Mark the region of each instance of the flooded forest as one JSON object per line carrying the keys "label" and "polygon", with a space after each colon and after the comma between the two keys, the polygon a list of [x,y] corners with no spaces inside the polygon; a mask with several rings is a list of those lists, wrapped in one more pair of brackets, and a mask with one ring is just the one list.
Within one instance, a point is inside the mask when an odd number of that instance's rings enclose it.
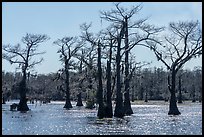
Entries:
{"label": "flooded forest", "polygon": [[[167,135],[178,134],[202,134],[202,66],[195,66],[193,70],[184,69],[183,66],[192,59],[202,56],[202,29],[199,21],[188,21],[170,22],[168,26],[163,27],[148,23],[146,18],[137,19],[135,16],[142,8],[140,4],[128,9],[123,7],[121,3],[114,3],[113,8],[108,11],[100,11],[100,19],[104,22],[109,23],[108,27],[96,33],[92,33],[92,24],[84,23],[80,25],[81,36],[67,36],[60,38],[52,38],[45,34],[38,34],[26,33],[21,40],[22,44],[10,45],[3,44],[2,49],[2,59],[7,60],[12,65],[16,64],[16,72],[8,72],[2,71],[2,133],[7,135],[11,134],[20,135],[26,134],[27,135],[51,135],[55,134],[72,135],[138,135],[143,134],[154,135],[163,134]],[[59,62],[61,62],[61,68],[57,71],[52,73],[42,74],[36,72],[34,67],[43,62],[43,58],[44,51],[38,51],[38,46],[47,41],[52,41],[54,47],[59,47],[56,52],[59,56]],[[152,63],[147,61],[142,62],[136,59],[137,55],[132,51],[139,46],[150,51],[154,54],[158,62],[162,63],[165,67],[148,67]],[[43,57],[40,59],[36,61],[36,57]]]}

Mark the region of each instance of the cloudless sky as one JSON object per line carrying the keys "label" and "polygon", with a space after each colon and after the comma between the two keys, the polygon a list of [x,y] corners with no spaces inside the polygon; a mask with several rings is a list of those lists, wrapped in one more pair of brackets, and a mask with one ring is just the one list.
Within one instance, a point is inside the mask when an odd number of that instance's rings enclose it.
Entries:
{"label": "cloudless sky", "polygon": [[[61,63],[59,60],[59,54],[56,53],[59,47],[53,45],[53,41],[54,41],[65,36],[79,36],[81,33],[80,29],[80,25],[85,22],[90,23],[92,22],[92,26],[91,31],[96,33],[107,26],[108,22],[104,21],[101,22],[100,15],[100,11],[104,10],[107,11],[114,7],[114,4],[111,2],[2,2],[2,44],[10,44],[14,45],[21,42],[22,37],[26,35],[26,33],[43,34],[47,34],[51,38],[49,41],[42,43],[39,47],[39,51],[46,51],[46,54],[43,54],[44,62],[35,66],[35,70],[38,73],[48,73],[55,72],[62,67]],[[140,20],[142,18],[149,17],[147,22],[159,26],[168,26],[169,22],[178,21],[182,21],[199,20],[202,25],[202,2],[143,2],[143,7],[141,11],[131,20],[137,20],[137,16]],[[136,56],[137,62],[142,61],[150,61],[154,62],[148,67],[160,67],[164,65],[162,63],[157,61],[155,56],[152,52],[147,49],[143,47],[137,47],[133,48],[133,52]],[[193,59],[183,67],[187,69],[192,69],[196,66],[202,66],[202,61],[201,57],[197,59]],[[15,72],[16,65],[11,65],[7,60],[2,60],[2,70],[9,72]],[[136,5],[141,4],[136,2],[124,2],[120,4],[127,8],[132,5]]]}

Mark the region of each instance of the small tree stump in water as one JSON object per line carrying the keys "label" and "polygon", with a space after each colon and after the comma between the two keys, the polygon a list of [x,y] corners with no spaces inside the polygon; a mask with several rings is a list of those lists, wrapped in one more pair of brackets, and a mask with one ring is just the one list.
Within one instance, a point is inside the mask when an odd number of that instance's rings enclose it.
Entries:
{"label": "small tree stump in water", "polygon": [[166,98],[163,100],[166,102],[168,102],[168,99]]}
{"label": "small tree stump in water", "polygon": [[10,111],[17,110],[18,104],[14,103],[11,105],[10,106]]}
{"label": "small tree stump in water", "polygon": [[146,91],[145,96],[145,101],[143,102],[148,102],[147,93]]}
{"label": "small tree stump in water", "polygon": [[81,97],[81,93],[80,92],[77,96],[77,102],[76,106],[83,106]]}
{"label": "small tree stump in water", "polygon": [[3,96],[2,98],[2,104],[7,104],[5,102],[5,98]]}
{"label": "small tree stump in water", "polygon": [[195,98],[194,100],[193,98],[192,102],[196,102]]}
{"label": "small tree stump in water", "polygon": [[200,96],[199,101],[200,102],[202,102],[202,98]]}

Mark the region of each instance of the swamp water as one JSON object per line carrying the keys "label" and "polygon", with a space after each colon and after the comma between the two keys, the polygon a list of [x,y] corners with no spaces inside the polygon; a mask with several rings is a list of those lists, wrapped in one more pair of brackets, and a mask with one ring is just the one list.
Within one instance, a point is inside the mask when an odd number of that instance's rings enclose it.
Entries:
{"label": "swamp water", "polygon": [[85,109],[85,106],[79,107],[76,106],[76,102],[72,102],[73,108],[69,110],[63,109],[64,102],[56,102],[54,101],[48,104],[27,104],[31,110],[25,113],[23,113],[16,111],[10,111],[9,106],[14,102],[10,102],[6,102],[6,104],[2,104],[2,134],[5,135],[202,135],[202,103],[188,103],[178,104],[179,111],[181,112],[181,115],[175,116],[168,116],[168,105],[150,105],[143,103],[146,105],[131,105],[134,113],[130,116],[126,116],[122,119],[118,118],[108,118],[101,120],[97,119],[97,109]]}

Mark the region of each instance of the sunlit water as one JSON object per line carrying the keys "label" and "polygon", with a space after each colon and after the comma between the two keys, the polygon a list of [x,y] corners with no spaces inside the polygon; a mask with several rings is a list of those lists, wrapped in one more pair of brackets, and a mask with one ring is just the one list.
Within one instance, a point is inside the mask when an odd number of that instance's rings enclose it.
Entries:
{"label": "sunlit water", "polygon": [[64,102],[52,102],[49,104],[27,104],[31,110],[25,113],[23,113],[16,111],[10,111],[9,106],[13,102],[7,102],[6,104],[2,104],[2,135],[12,135],[10,134],[18,135],[159,135],[198,135],[202,134],[202,103],[194,103],[178,105],[181,115],[175,116],[168,116],[168,105],[131,105],[134,113],[130,116],[126,116],[122,119],[118,118],[112,118],[100,120],[96,117],[97,113],[96,109],[91,110],[84,107],[77,107],[75,102],[72,102],[73,108],[69,110],[63,109]]}

